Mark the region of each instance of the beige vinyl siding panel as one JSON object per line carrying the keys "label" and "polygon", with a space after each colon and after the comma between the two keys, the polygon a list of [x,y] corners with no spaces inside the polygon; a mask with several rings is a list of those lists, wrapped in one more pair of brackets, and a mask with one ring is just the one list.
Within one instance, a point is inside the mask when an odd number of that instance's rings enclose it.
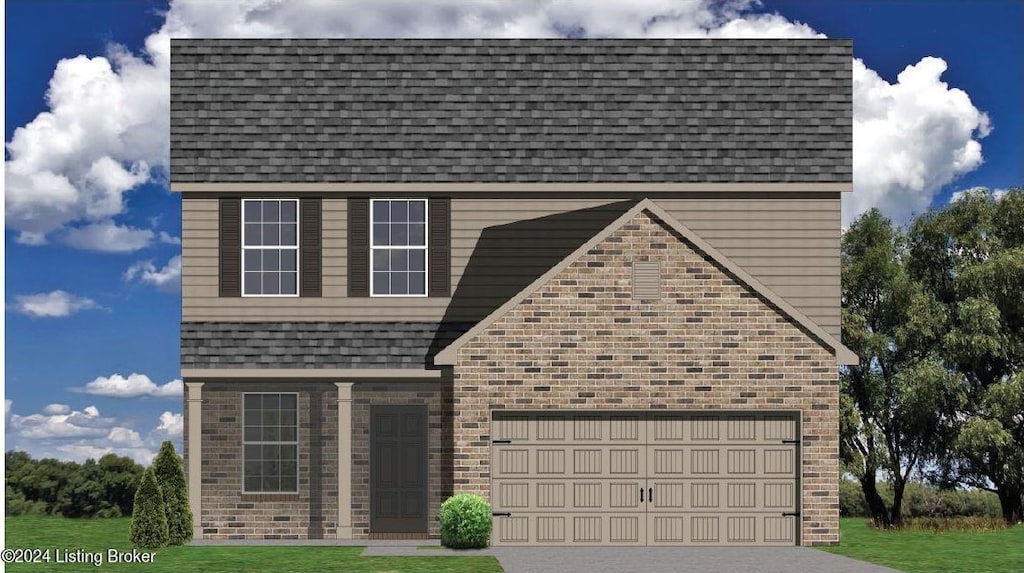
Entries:
{"label": "beige vinyl siding panel", "polygon": [[[458,303],[449,308],[450,298],[347,298],[346,198],[323,199],[323,296],[319,298],[218,298],[217,293],[217,199],[183,198],[183,321],[211,320],[479,320],[516,292],[506,292],[525,274],[541,275],[537,265],[572,251],[611,219],[599,213],[595,219],[564,217],[532,238],[529,231],[539,218],[615,204],[612,199],[540,199],[518,200],[460,198],[452,200],[451,276],[453,293],[459,294]],[[718,199],[687,199],[683,193],[678,198],[657,198],[656,203],[836,337],[840,332],[839,267],[840,204],[838,192],[834,198],[753,199],[734,194]],[[485,272],[472,275],[473,293],[459,292],[460,282],[472,258],[474,267]],[[483,232],[488,239],[479,245]]]}

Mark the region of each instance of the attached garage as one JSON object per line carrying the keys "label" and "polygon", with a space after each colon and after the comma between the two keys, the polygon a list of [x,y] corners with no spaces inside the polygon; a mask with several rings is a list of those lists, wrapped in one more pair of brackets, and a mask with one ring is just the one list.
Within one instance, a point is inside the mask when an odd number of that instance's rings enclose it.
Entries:
{"label": "attached garage", "polygon": [[799,414],[792,412],[674,412],[654,411],[586,412],[547,411],[526,413],[494,412],[491,425],[491,499],[494,515],[493,545],[799,545]]}

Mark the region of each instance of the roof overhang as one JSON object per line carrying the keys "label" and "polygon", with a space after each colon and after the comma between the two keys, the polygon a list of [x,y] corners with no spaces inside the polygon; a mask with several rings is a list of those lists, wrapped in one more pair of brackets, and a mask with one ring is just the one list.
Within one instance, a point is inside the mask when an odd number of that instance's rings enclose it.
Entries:
{"label": "roof overhang", "polygon": [[434,365],[454,365],[459,349],[497,321],[506,313],[551,280],[559,273],[641,212],[647,210],[685,238],[706,255],[719,264],[758,294],[771,302],[819,341],[823,346],[832,351],[840,365],[856,364],[859,360],[858,356],[809,318],[709,244],[650,199],[644,199],[623,214],[584,244],[494,311],[436,355],[434,359]]}
{"label": "roof overhang", "polygon": [[384,368],[340,369],[281,369],[221,368],[181,369],[182,379],[199,381],[214,380],[257,380],[280,379],[352,380],[387,379],[441,379],[442,371],[438,369],[406,369]]}
{"label": "roof overhang", "polygon": [[687,193],[715,192],[720,193],[810,193],[851,192],[854,186],[849,182],[817,183],[529,183],[338,183],[172,183],[171,188],[173,192],[221,194],[248,193],[371,193],[499,193],[503,192],[530,193],[612,193],[635,194]]}

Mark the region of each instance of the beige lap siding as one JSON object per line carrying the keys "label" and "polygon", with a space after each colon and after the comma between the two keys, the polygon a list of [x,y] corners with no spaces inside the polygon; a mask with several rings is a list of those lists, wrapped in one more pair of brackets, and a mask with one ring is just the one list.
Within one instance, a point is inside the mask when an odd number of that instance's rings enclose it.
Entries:
{"label": "beige lap siding", "polygon": [[422,382],[400,383],[358,383],[353,386],[352,419],[352,517],[353,537],[359,539],[368,537],[370,530],[369,451],[370,405],[426,405],[428,410],[428,524],[430,537],[440,537],[440,531],[437,516],[440,505],[452,492],[452,448],[451,395],[450,380],[439,383]]}
{"label": "beige lap siding", "polygon": [[[687,244],[644,211],[560,273],[459,350],[454,370],[454,491],[490,495],[490,420],[492,409],[526,410],[553,409],[786,410],[801,412],[802,545],[838,544],[838,368],[834,356],[788,319]],[[631,298],[632,260],[661,262],[663,297],[658,301],[638,301]]]}
{"label": "beige lap siding", "polygon": [[[264,383],[209,382],[203,386],[202,489],[202,529],[204,539],[284,539],[335,538],[337,515],[337,387],[332,383],[282,382]],[[246,392],[297,392],[299,419],[299,494],[242,494],[242,394]]]}

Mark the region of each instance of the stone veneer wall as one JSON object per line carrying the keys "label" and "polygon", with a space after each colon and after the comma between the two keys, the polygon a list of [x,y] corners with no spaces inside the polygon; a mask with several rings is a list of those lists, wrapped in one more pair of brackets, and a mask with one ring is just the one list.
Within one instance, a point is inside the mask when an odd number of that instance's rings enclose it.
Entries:
{"label": "stone veneer wall", "polygon": [[[459,350],[454,370],[454,490],[490,496],[490,423],[492,409],[527,410],[549,409],[794,410],[801,412],[802,545],[837,545],[839,532],[838,369],[834,356],[803,330],[646,211],[606,238]],[[662,294],[661,300],[633,300],[631,290],[633,260],[661,262]]]}
{"label": "stone veneer wall", "polygon": [[440,382],[410,382],[406,383],[388,382],[368,382],[354,384],[352,394],[352,516],[353,538],[367,538],[370,532],[369,455],[370,405],[426,405],[428,409],[428,524],[430,537],[440,537],[440,531],[437,515],[441,503],[452,494],[452,457],[451,388],[450,381]]}
{"label": "stone veneer wall", "polygon": [[[334,383],[292,382],[208,382],[202,388],[203,433],[202,442],[202,530],[205,539],[331,539],[336,537],[337,503],[337,389]],[[299,494],[243,494],[241,481],[242,459],[242,395],[246,392],[298,392],[299,432]]]}

